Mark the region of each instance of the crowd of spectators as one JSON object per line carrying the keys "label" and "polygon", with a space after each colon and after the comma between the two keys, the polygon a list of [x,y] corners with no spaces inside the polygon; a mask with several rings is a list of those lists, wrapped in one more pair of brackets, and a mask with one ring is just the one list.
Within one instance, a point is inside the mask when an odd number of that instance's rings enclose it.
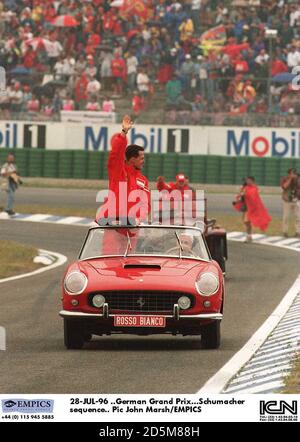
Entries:
{"label": "crowd of spectators", "polygon": [[[208,0],[138,0],[144,3],[149,13],[148,19],[133,13],[125,17],[121,5],[122,0],[63,0],[59,1],[43,0],[1,0],[0,5],[0,66],[5,68],[7,75],[7,94],[0,94],[0,118],[7,119],[20,115],[26,118],[56,118],[62,110],[78,110],[116,112],[114,100],[122,97],[130,103],[133,115],[137,117],[150,107],[154,92],[165,97],[165,123],[203,123],[208,114],[217,115],[270,114],[290,117],[299,114],[299,93],[292,88],[291,82],[274,82],[274,78],[280,74],[290,72],[300,63],[300,1],[280,0],[234,0],[230,1]],[[215,27],[223,29],[225,38],[220,46],[204,47],[199,38],[206,30]],[[52,20],[61,15],[73,16],[78,26],[56,26]],[[268,38],[265,32],[267,28],[279,31],[275,39]]]}

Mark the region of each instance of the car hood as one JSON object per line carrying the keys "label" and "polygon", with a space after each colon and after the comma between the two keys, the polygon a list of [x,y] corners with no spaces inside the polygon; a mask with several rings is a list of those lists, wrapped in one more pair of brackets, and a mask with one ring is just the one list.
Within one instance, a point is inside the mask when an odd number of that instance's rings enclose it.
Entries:
{"label": "car hood", "polygon": [[[192,269],[201,265],[202,261],[190,259],[164,258],[153,258],[145,257],[123,258],[119,257],[117,258],[105,258],[89,260],[85,262],[103,276],[107,276],[128,278],[141,276],[150,278],[154,276],[164,277],[165,276],[170,277],[175,276],[173,277],[183,276],[189,272]],[[203,261],[204,266],[208,264]]]}

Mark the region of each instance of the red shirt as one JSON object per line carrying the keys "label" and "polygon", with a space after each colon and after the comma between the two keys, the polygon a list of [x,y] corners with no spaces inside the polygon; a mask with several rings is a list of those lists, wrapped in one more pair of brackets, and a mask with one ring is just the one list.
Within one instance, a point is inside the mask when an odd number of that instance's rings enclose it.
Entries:
{"label": "red shirt", "polygon": [[[187,185],[185,185],[179,188],[176,182],[175,183],[173,182],[167,183],[164,181],[160,181],[159,183],[158,181],[156,186],[159,191],[166,190],[170,193],[174,190],[176,190],[180,191],[181,195],[181,197],[180,197],[176,195],[173,196],[175,197],[170,200],[170,209],[172,210],[176,209],[177,211],[180,206],[183,211],[185,209],[184,205],[186,201],[186,197],[187,197],[193,202],[192,211],[193,209],[193,214],[194,216],[196,207],[194,202],[195,200],[195,192]],[[164,197],[163,196],[160,200],[160,210],[162,210]],[[192,191],[192,195],[190,192],[185,194],[183,193],[186,191]],[[179,199],[178,201],[178,197],[182,200],[180,201]]]}
{"label": "red shirt", "polygon": [[[137,191],[141,192],[142,204],[136,216],[141,220],[146,220],[150,211],[150,200],[149,181],[141,172],[125,162],[125,153],[127,145],[127,138],[119,134],[115,134],[112,139],[112,146],[108,161],[109,190],[114,193],[116,200],[116,206],[113,200],[108,197],[108,199],[102,207],[98,216],[97,219],[109,216],[117,216],[127,217],[131,208],[136,205],[138,201],[128,201],[128,197],[132,191]],[[124,209],[119,205],[120,191],[119,183],[125,183],[127,196],[127,210],[124,214]],[[108,208],[110,209],[108,213]]]}
{"label": "red shirt", "polygon": [[126,65],[124,59],[120,58],[115,58],[117,59],[113,59],[111,63],[112,75],[114,77],[120,77],[124,79],[126,76]]}
{"label": "red shirt", "polygon": [[144,98],[140,96],[136,95],[132,98],[132,108],[134,112],[134,113],[138,113],[143,110],[144,110],[145,105]]}

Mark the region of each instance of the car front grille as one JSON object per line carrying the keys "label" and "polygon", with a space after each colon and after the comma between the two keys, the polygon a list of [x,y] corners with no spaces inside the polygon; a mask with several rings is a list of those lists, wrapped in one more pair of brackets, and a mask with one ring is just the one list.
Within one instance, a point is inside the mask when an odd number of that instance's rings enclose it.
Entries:
{"label": "car front grille", "polygon": [[[180,292],[166,292],[144,291],[121,291],[119,292],[101,292],[105,299],[109,307],[109,311],[116,310],[120,311],[149,312],[156,312],[173,313],[173,307],[181,296],[188,296],[192,302],[191,309],[193,306],[193,297],[191,294]],[[90,296],[90,304],[92,306],[91,299],[94,294]]]}

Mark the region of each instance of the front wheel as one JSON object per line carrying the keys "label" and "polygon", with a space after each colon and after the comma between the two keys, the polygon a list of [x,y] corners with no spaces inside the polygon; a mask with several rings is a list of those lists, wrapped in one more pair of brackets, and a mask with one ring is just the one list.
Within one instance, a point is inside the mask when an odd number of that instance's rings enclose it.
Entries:
{"label": "front wheel", "polygon": [[216,349],[220,347],[221,337],[220,325],[220,321],[215,321],[203,327],[201,335],[201,342],[202,348],[207,349]]}
{"label": "front wheel", "polygon": [[64,342],[67,349],[80,349],[83,347],[85,340],[81,325],[80,323],[76,321],[72,321],[64,319]]}

